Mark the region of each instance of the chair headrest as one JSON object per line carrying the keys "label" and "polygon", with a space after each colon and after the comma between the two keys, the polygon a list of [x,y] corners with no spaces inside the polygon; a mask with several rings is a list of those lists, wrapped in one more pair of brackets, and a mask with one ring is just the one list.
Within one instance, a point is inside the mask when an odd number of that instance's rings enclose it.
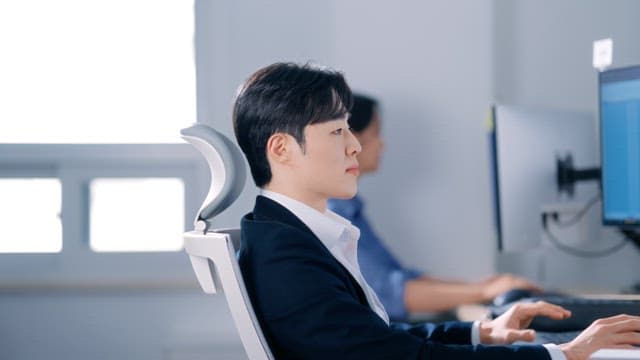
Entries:
{"label": "chair headrest", "polygon": [[208,163],[211,175],[211,182],[208,194],[198,212],[195,222],[196,230],[205,231],[211,227],[213,218],[223,211],[235,201],[244,187],[246,176],[244,158],[238,147],[227,137],[205,124],[196,124],[188,128],[181,130],[182,137],[202,153]]}

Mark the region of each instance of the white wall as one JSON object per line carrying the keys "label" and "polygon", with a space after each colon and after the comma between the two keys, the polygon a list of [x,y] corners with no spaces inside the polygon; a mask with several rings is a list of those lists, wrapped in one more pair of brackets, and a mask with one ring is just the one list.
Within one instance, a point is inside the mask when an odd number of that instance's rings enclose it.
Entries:
{"label": "white wall", "polygon": [[383,135],[387,143],[381,169],[377,174],[363,178],[360,189],[374,226],[393,251],[406,263],[436,275],[460,278],[477,278],[492,271],[495,246],[490,234],[491,227],[488,168],[486,152],[484,122],[491,100],[492,78],[492,2],[463,0],[374,2],[362,0],[340,2],[336,10],[336,63],[346,74],[348,80],[354,89],[367,92],[379,98],[383,111]]}
{"label": "white wall", "polygon": [[592,44],[594,40],[610,37],[614,40],[613,67],[622,67],[640,63],[640,43],[637,38],[640,28],[636,15],[640,9],[640,3],[632,0],[602,1],[598,0],[526,1],[497,0],[495,7],[495,94],[498,101],[514,105],[519,105],[597,111],[597,74],[592,65]]}
{"label": "white wall", "polygon": [[0,359],[97,359],[179,359],[183,360],[213,358],[233,360],[246,358],[222,297],[204,296],[199,290],[163,290],[149,291],[134,289],[107,290],[93,289],[59,290],[44,289],[37,291],[22,291],[0,294]]}

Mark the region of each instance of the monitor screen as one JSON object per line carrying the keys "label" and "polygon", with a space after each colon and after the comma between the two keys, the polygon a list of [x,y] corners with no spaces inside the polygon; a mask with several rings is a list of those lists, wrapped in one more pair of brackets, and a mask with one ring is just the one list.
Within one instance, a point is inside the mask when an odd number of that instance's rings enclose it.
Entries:
{"label": "monitor screen", "polygon": [[597,165],[597,126],[593,114],[578,112],[532,109],[514,106],[495,106],[493,110],[493,125],[490,132],[490,157],[492,161],[491,173],[493,177],[495,224],[499,251],[508,252],[522,251],[538,247],[541,243],[543,232],[541,217],[542,212],[551,209],[581,207],[600,192],[597,182],[576,182],[572,196],[559,190],[557,183],[557,168],[556,159],[571,154],[575,167],[582,168]]}
{"label": "monitor screen", "polygon": [[629,225],[636,226],[640,224],[640,66],[610,70],[599,73],[599,95],[602,171],[603,223],[609,225]]}

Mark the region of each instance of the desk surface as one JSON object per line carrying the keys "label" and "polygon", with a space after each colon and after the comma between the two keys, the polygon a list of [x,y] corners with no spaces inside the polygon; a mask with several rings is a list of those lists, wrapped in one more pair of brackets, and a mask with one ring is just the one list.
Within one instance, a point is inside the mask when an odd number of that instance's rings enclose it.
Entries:
{"label": "desk surface", "polygon": [[640,359],[640,349],[602,349],[593,354],[590,358],[590,360],[621,360],[636,359]]}

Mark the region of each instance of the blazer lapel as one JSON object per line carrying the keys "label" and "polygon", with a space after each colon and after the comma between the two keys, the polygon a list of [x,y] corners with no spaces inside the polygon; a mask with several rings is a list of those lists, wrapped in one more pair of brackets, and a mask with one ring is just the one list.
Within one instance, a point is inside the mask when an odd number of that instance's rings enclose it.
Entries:
{"label": "blazer lapel", "polygon": [[327,256],[333,259],[337,266],[339,266],[349,279],[361,303],[370,306],[363,289],[351,274],[333,255],[311,230],[311,229],[302,222],[297,216],[280,204],[268,198],[259,195],[256,199],[253,215],[254,220],[261,221],[271,221],[283,223],[301,230],[310,234],[316,240]]}

